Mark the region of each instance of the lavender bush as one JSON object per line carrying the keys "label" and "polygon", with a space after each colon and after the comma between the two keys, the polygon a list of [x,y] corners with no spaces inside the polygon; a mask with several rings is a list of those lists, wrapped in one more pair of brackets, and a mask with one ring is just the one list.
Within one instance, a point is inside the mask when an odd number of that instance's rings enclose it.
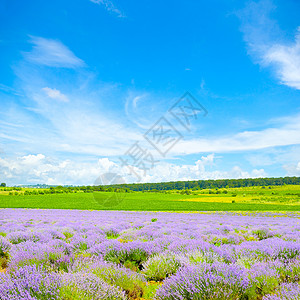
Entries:
{"label": "lavender bush", "polygon": [[91,273],[86,273],[78,272],[76,273],[66,273],[62,275],[62,285],[60,293],[60,299],[80,300],[83,299],[90,299],[117,300],[121,300],[126,299],[125,293],[116,287],[108,284],[104,281],[95,275]]}
{"label": "lavender bush", "polygon": [[161,281],[170,276],[176,273],[179,268],[184,265],[185,260],[184,257],[180,257],[180,256],[173,253],[161,253],[163,254],[158,254],[151,257],[143,264],[143,272],[148,280],[159,281]]}
{"label": "lavender bush", "polygon": [[49,273],[45,271],[41,268],[37,268],[36,266],[26,266],[20,268],[9,274],[0,273],[0,299],[4,300],[19,299],[59,299],[59,295],[60,291],[61,281],[58,275],[54,273]]}
{"label": "lavender bush", "polygon": [[210,299],[255,300],[300,299],[300,229],[298,213],[189,213],[119,212],[10,209],[0,209],[0,299],[155,299],[168,300]]}

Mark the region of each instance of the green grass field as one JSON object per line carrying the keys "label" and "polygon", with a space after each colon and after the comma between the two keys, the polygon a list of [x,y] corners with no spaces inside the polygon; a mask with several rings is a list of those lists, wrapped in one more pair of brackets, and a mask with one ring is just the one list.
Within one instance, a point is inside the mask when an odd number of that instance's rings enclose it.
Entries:
{"label": "green grass field", "polygon": [[216,190],[212,191],[207,190],[193,191],[191,195],[183,195],[175,191],[167,193],[150,193],[146,192],[124,193],[103,192],[87,193],[80,192],[76,193],[51,194],[39,195],[9,195],[6,193],[0,193],[0,208],[17,208],[66,209],[111,210],[150,211],[300,211],[300,186],[283,186],[268,188],[256,187],[227,189],[227,194],[222,193],[224,189],[220,189],[218,195]]}

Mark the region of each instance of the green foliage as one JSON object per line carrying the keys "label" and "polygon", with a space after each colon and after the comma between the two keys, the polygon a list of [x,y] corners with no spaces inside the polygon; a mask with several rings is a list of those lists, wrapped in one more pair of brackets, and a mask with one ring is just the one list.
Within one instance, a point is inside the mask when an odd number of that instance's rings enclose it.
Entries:
{"label": "green foliage", "polygon": [[114,266],[100,266],[92,269],[92,273],[102,279],[109,284],[116,286],[120,288],[126,292],[127,296],[131,299],[135,299],[139,298],[143,296],[146,285],[145,280],[143,280],[141,276],[137,274],[133,273],[129,273],[128,271],[121,268],[117,268]]}
{"label": "green foliage", "polygon": [[151,257],[144,263],[143,264],[143,273],[147,279],[147,280],[156,281],[161,281],[177,272],[181,265],[181,263],[177,256],[173,254],[158,254],[156,255]]}
{"label": "green foliage", "polygon": [[15,237],[11,237],[9,241],[13,244],[18,244],[26,241],[27,239],[26,237],[18,236],[13,236]]}
{"label": "green foliage", "polygon": [[268,231],[270,230],[264,229],[257,229],[259,230],[252,231],[253,234],[257,236],[259,240],[267,239],[268,238],[274,236]]}
{"label": "green foliage", "polygon": [[[210,189],[210,194],[221,194],[219,193],[227,194],[228,190],[218,190],[223,188],[227,189],[231,188],[254,187],[260,187],[266,191],[267,186],[269,191],[273,186],[294,185],[300,185],[300,177],[281,177],[279,178],[267,178],[229,179],[209,180],[187,181],[151,183],[122,184],[106,186],[56,186],[38,185],[34,186],[34,190],[38,190],[32,194],[46,194],[51,193],[51,194],[74,193],[81,192],[85,193],[100,192],[106,192],[129,193],[132,191],[155,192],[162,192],[175,190],[179,190],[184,195],[191,195],[193,191],[197,191],[203,189]],[[0,187],[6,187],[6,183],[2,183]],[[22,188],[13,188],[16,190]]]}
{"label": "green foliage", "polygon": [[[95,276],[95,279],[87,274],[74,274],[75,280],[72,282],[67,282],[62,285],[59,290],[60,294],[59,299],[70,300],[94,300],[98,299],[107,300],[125,300],[122,292],[116,288],[112,286],[105,284],[105,282]],[[90,286],[90,289],[85,288]]]}
{"label": "green foliage", "polygon": [[285,262],[293,259],[298,257],[300,255],[300,251],[297,249],[289,249],[283,248],[282,250],[278,252],[278,254],[273,258],[275,259],[279,259]]}
{"label": "green foliage", "polygon": [[[233,189],[227,188],[228,194],[223,193],[210,195],[208,190],[202,190],[192,195],[181,194],[174,191],[169,193],[139,192],[117,192],[122,200],[117,206],[107,207],[100,205],[102,198],[104,202],[108,197],[112,197],[117,193],[101,192],[97,192],[98,202],[94,201],[94,193],[85,193],[81,191],[70,193],[51,193],[55,189],[50,189],[43,194],[39,194],[37,189],[25,189],[20,193],[24,193],[24,197],[16,196],[12,194],[8,197],[7,194],[0,194],[0,207],[20,208],[61,209],[111,210],[144,211],[300,211],[300,205],[299,197],[294,195],[300,193],[300,186],[284,186],[272,190],[267,189],[263,197],[258,196],[260,188],[256,187],[252,188],[247,188]],[[241,201],[241,197],[244,193],[248,196]],[[107,234],[109,238],[116,238],[117,236]],[[236,194],[235,198],[231,198],[231,194]],[[215,201],[208,201],[212,196]],[[278,195],[271,194],[275,191]],[[236,202],[233,206],[232,199]],[[221,200],[216,201],[217,198]]]}
{"label": "green foliage", "polygon": [[75,250],[78,252],[83,252],[87,250],[88,248],[87,243],[81,242],[80,243],[76,245]]}
{"label": "green foliage", "polygon": [[62,258],[67,258],[61,253],[55,253],[51,252],[49,253],[45,253],[43,257],[39,258],[33,257],[20,260],[17,264],[13,266],[18,268],[29,265],[34,265],[38,267],[41,267],[48,271],[61,272],[68,272],[70,268],[71,268],[74,261],[74,257],[69,257],[69,259],[64,259]]}
{"label": "green foliage", "polygon": [[279,275],[280,280],[283,282],[295,282],[299,281],[300,277],[300,265],[296,262],[297,263],[291,262],[293,263],[289,263],[288,267],[285,265],[275,267]]}
{"label": "green foliage", "polygon": [[190,195],[193,193],[189,190],[182,190],[181,193],[183,195]]}
{"label": "green foliage", "polygon": [[253,179],[249,178],[245,179],[228,179],[210,180],[188,181],[167,182],[157,183],[146,183],[130,184],[114,185],[111,187],[124,188],[128,188],[134,191],[146,191],[157,190],[155,191],[172,190],[206,189],[225,188],[232,188],[262,186],[265,188],[265,186],[280,186],[285,184],[290,185],[300,185],[300,177],[281,177],[279,178],[257,178]]}
{"label": "green foliage", "polygon": [[218,261],[219,262],[224,262],[225,260],[225,259],[214,252],[208,252],[204,253],[203,251],[199,250],[194,250],[188,253],[187,252],[187,257],[190,262],[194,264],[201,263],[210,263],[210,264]]}
{"label": "green foliage", "polygon": [[0,269],[6,269],[8,266],[8,255],[7,257],[1,256],[0,257]]}
{"label": "green foliage", "polygon": [[[63,255],[60,253],[49,253],[48,260],[48,265],[51,270],[58,272],[68,272],[70,267],[72,266],[73,258],[70,258],[70,261],[65,260],[61,259]],[[43,265],[47,265],[47,263]]]}
{"label": "green foliage", "polygon": [[69,239],[73,237],[74,235],[75,234],[68,231],[64,231],[63,234],[67,240],[68,239]]}
{"label": "green foliage", "polygon": [[110,239],[116,239],[118,236],[119,238],[119,236],[118,232],[117,232],[112,229],[105,232],[107,238]]}
{"label": "green foliage", "polygon": [[143,263],[147,260],[148,256],[148,254],[145,250],[138,248],[137,248],[129,250],[123,249],[119,251],[114,249],[112,249],[105,254],[104,259],[106,261],[124,265],[126,264],[131,266],[133,268],[141,268]]}
{"label": "green foliage", "polygon": [[161,286],[161,282],[149,282],[144,291],[144,294],[142,299],[155,299],[156,292],[159,287]]}
{"label": "green foliage", "polygon": [[265,295],[273,292],[279,285],[279,279],[270,275],[271,276],[265,275],[261,276],[251,280],[251,284],[249,288],[247,290],[245,294],[246,299],[260,299]]}

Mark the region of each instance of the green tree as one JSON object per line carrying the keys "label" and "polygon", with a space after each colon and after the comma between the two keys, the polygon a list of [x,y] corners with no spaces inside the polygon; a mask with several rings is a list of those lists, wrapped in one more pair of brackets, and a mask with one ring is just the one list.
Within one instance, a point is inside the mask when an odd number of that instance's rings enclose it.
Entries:
{"label": "green tree", "polygon": [[2,183],[1,182],[0,187],[6,187],[6,183]]}

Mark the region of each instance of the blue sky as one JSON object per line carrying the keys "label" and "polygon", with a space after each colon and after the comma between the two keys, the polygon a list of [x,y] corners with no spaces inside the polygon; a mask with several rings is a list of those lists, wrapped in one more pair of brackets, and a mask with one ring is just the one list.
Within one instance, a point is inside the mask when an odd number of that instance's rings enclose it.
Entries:
{"label": "blue sky", "polygon": [[[155,182],[159,181],[274,176],[300,176],[300,2],[295,0],[240,1],[236,0],[190,1],[124,1],[116,0],[32,1],[0,0],[0,98],[1,104],[0,127],[0,180],[12,185],[44,183],[53,184],[93,184],[100,175],[109,172],[120,174],[126,182]],[[201,113],[191,121],[190,132],[182,127],[174,118],[168,119],[183,137],[163,158],[142,136],[162,116],[168,117],[167,111],[188,90],[208,112],[205,118]],[[134,163],[122,164],[119,157],[124,158],[136,141],[156,161],[146,170]]]}

